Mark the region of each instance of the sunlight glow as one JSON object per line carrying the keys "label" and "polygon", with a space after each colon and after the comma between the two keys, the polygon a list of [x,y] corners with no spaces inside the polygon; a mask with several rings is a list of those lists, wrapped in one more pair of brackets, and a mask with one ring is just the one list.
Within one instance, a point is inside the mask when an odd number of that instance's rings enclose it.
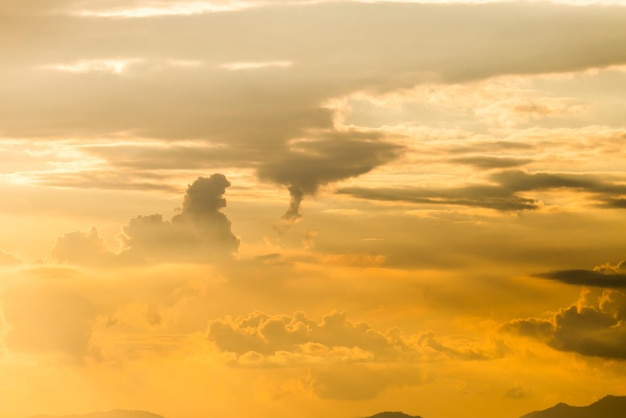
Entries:
{"label": "sunlight glow", "polygon": [[117,9],[101,10],[83,10],[76,13],[76,15],[86,17],[123,18],[142,18],[162,16],[181,16],[201,14],[212,13],[237,11],[262,5],[262,3],[251,4],[249,3],[233,2],[218,4],[207,2],[179,2],[181,3],[168,5]]}
{"label": "sunlight glow", "polygon": [[39,68],[50,70],[82,74],[97,72],[120,74],[125,70],[127,66],[141,60],[135,59],[127,60],[111,59],[109,60],[82,60],[69,64],[55,64],[45,65]]}

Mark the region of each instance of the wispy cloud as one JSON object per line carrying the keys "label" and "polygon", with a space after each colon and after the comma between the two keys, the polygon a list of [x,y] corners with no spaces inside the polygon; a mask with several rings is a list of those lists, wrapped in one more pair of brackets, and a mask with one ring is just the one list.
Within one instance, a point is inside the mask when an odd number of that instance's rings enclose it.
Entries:
{"label": "wispy cloud", "polygon": [[237,62],[227,63],[220,65],[220,68],[233,71],[246,70],[251,70],[269,68],[288,68],[292,66],[294,62],[288,61],[263,61],[261,62]]}

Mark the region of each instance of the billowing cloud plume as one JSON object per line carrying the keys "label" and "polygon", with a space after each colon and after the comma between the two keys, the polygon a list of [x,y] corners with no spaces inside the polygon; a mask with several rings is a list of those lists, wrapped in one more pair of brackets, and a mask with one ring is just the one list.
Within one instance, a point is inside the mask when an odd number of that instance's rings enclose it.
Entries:
{"label": "billowing cloud plume", "polygon": [[51,252],[51,256],[61,261],[78,264],[107,264],[112,261],[135,263],[182,261],[206,262],[230,256],[238,250],[240,240],[231,232],[231,222],[221,210],[227,204],[223,196],[230,183],[223,174],[214,174],[208,178],[200,177],[187,188],[181,213],[173,217],[170,221],[164,220],[162,215],[158,214],[136,216],[124,227],[120,238],[122,245],[121,253],[112,253],[94,227],[89,233],[75,232],[69,233],[58,239],[57,243]]}
{"label": "billowing cloud plume", "polygon": [[585,300],[558,311],[553,317],[548,319],[532,318],[512,320],[503,326],[501,330],[540,339],[556,350],[574,352],[584,355],[615,359],[626,360],[626,295],[623,291],[611,290],[604,290],[600,296],[594,301],[589,302]]}
{"label": "billowing cloud plume", "polygon": [[228,256],[237,251],[240,241],[231,231],[231,223],[220,210],[227,205],[223,195],[230,184],[223,174],[214,174],[208,178],[199,177],[187,190],[184,198],[182,212],[170,221],[164,221],[161,215],[140,216],[134,219],[124,228],[122,238],[124,247],[119,257],[147,260],[211,261],[217,257]]}
{"label": "billowing cloud plume", "polygon": [[402,148],[398,145],[381,139],[379,135],[365,132],[345,132],[333,134],[321,139],[300,141],[292,144],[289,152],[269,161],[259,168],[259,177],[263,179],[288,186],[291,198],[290,205],[284,216],[284,220],[294,220],[300,217],[300,205],[304,196],[315,194],[319,187],[333,182],[367,173],[376,167],[384,164],[395,158]]}

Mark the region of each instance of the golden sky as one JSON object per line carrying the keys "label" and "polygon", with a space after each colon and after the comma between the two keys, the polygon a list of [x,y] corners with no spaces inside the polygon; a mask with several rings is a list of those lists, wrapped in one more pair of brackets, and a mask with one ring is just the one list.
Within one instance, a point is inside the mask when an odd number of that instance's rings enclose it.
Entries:
{"label": "golden sky", "polygon": [[39,414],[75,414],[119,408],[151,411],[169,418],[244,417],[353,418],[391,409],[429,418],[512,418],[562,402],[585,405],[607,394],[626,395],[626,109],[626,2],[618,1],[354,1],[0,0],[0,417],[25,418]]}

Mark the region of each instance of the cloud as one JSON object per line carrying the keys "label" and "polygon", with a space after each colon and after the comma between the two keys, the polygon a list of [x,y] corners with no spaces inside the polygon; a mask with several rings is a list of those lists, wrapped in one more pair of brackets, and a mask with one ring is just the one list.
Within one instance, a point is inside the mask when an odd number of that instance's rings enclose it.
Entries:
{"label": "cloud", "polygon": [[604,290],[598,298],[590,303],[585,300],[560,310],[550,319],[531,318],[513,320],[502,326],[502,330],[539,339],[555,349],[562,351],[575,352],[583,355],[601,357],[611,359],[626,360],[626,326],[624,321],[626,317],[626,293],[615,290]]}
{"label": "cloud", "polygon": [[290,196],[290,201],[289,206],[287,210],[283,215],[283,219],[287,221],[295,221],[301,217],[300,210],[300,206],[302,202],[305,193],[298,188],[292,185],[288,188]]}
{"label": "cloud", "polygon": [[[559,5],[509,3],[476,5],[458,4],[445,5],[386,3],[309,3],[296,8],[274,1],[271,7],[247,8],[217,15],[189,6],[186,10],[177,3],[179,16],[150,19],[110,19],[51,13],[45,20],[36,15],[59,9],[78,12],[88,5],[94,10],[145,9],[147,3],[62,1],[37,11],[33,1],[10,2],[5,6],[10,13],[22,14],[20,24],[2,25],[0,50],[7,51],[0,92],[6,99],[0,105],[2,135],[15,138],[106,138],[123,136],[133,142],[148,138],[172,142],[193,139],[213,148],[191,159],[203,169],[215,165],[258,169],[259,178],[291,188],[292,201],[285,218],[298,218],[301,195],[313,194],[320,186],[364,174],[395,159],[401,149],[392,139],[379,135],[344,132],[335,124],[339,112],[328,107],[329,101],[360,92],[379,93],[400,90],[426,83],[461,83],[506,74],[532,74],[569,71],[620,64],[626,60],[623,48],[626,32],[621,23],[626,13],[624,8],[600,7],[578,8]],[[494,197],[486,206],[506,211],[533,207],[533,202],[513,197]],[[138,164],[159,164],[164,170],[174,165],[167,151],[156,162],[132,156]],[[518,113],[537,115],[547,110],[533,103],[513,109]],[[109,165],[117,166],[114,150],[99,150]],[[174,153],[179,166],[186,162],[182,156],[189,150],[178,148]],[[149,2],[159,10],[173,9],[170,2]],[[72,187],[86,187],[85,181],[61,180]],[[229,39],[206,49],[205,39]],[[227,71],[221,66],[235,63],[246,71]],[[374,21],[381,36],[368,42]],[[157,181],[145,185],[129,182],[127,187],[144,188],[156,186]],[[619,207],[620,200],[606,200],[605,204]],[[93,185],[107,187],[107,183],[96,178]],[[172,65],[176,62],[191,62],[195,65]],[[61,71],[41,70],[49,65]],[[497,162],[475,160],[483,165]],[[119,164],[132,164],[124,157]]]}
{"label": "cloud", "polygon": [[532,173],[519,170],[507,170],[497,172],[487,177],[496,184],[479,184],[455,187],[443,188],[406,187],[402,188],[377,188],[347,187],[339,189],[339,193],[370,200],[393,201],[439,205],[454,205],[489,208],[501,211],[530,210],[539,208],[539,202],[531,197],[527,197],[522,193],[561,189],[565,189],[577,192],[591,193],[594,200],[601,202],[608,202],[616,195],[626,194],[626,187],[616,179],[609,179],[601,180],[597,176],[585,174],[553,173],[538,172]]}
{"label": "cloud", "polygon": [[574,269],[572,270],[560,270],[543,273],[533,274],[534,277],[542,278],[556,281],[568,284],[610,288],[626,288],[626,274],[622,273],[605,273],[597,271],[580,269]]}
{"label": "cloud", "polygon": [[302,312],[297,312],[292,315],[270,315],[259,311],[234,319],[230,317],[210,321],[208,327],[208,337],[223,354],[229,365],[240,367],[267,368],[308,366],[321,376],[328,376],[341,368],[347,369],[354,366],[357,372],[369,373],[378,369],[378,365],[386,365],[395,375],[397,366],[405,369],[446,358],[461,361],[475,361],[490,360],[503,357],[509,349],[500,341],[481,347],[473,339],[458,337],[439,339],[433,331],[417,335],[405,335],[397,328],[380,331],[372,328],[365,323],[349,321],[345,312],[331,312],[318,321],[312,319]]}
{"label": "cloud", "polygon": [[50,254],[54,258],[66,262],[77,264],[87,264],[100,263],[107,260],[111,255],[105,241],[100,237],[96,228],[93,226],[89,233],[84,233],[79,231],[67,233],[58,239]]}
{"label": "cloud", "polygon": [[464,157],[452,159],[451,162],[470,165],[475,167],[484,169],[507,168],[519,166],[527,164],[531,162],[531,159],[514,158],[487,156],[472,156],[468,157]]}
{"label": "cloud", "polygon": [[365,324],[348,321],[346,313],[336,312],[324,316],[320,322],[314,321],[301,312],[290,315],[270,315],[259,312],[255,312],[245,317],[220,319],[209,322],[208,338],[222,351],[233,353],[237,356],[236,364],[246,366],[251,358],[256,365],[268,366],[284,364],[320,364],[368,361],[378,362],[396,360],[413,351],[399,335],[376,331]]}
{"label": "cloud", "polygon": [[200,177],[189,186],[185,195],[181,214],[174,216],[170,222],[164,221],[161,215],[138,216],[123,228],[123,249],[119,257],[126,258],[148,260],[210,261],[236,252],[239,246],[239,239],[232,233],[230,220],[219,210],[226,206],[226,201],[223,197],[226,189],[230,184],[223,174],[214,174],[208,178]]}
{"label": "cloud", "polygon": [[573,285],[579,285],[603,288],[626,288],[626,262],[622,261],[614,265],[607,263],[601,265],[595,266],[593,270],[575,269],[563,270],[559,270],[542,273],[532,274],[533,277],[541,278],[560,282]]}
{"label": "cloud", "polygon": [[354,131],[329,134],[320,139],[299,141],[291,144],[291,149],[286,153],[278,154],[276,159],[271,159],[260,167],[258,171],[260,179],[269,181],[289,186],[291,201],[288,209],[284,215],[285,220],[293,220],[300,217],[299,209],[304,195],[315,194],[321,186],[340,180],[364,174],[376,167],[389,162],[397,157],[402,147],[391,142],[380,140],[380,134]]}
{"label": "cloud", "polygon": [[440,341],[436,336],[434,332],[429,332],[422,334],[419,338],[419,342],[421,346],[428,347],[449,357],[462,360],[490,360],[503,357],[509,351],[502,341],[497,341],[495,346],[491,350],[487,350],[467,344],[467,341],[457,341],[452,344],[446,344]]}
{"label": "cloud", "polygon": [[114,264],[118,262],[137,263],[183,261],[208,262],[230,257],[239,249],[239,239],[231,232],[231,222],[221,210],[227,205],[223,196],[230,183],[223,174],[214,174],[208,178],[199,177],[188,187],[184,197],[182,211],[168,222],[160,214],[140,215],[132,219],[123,229],[120,238],[122,249],[118,254],[109,250],[95,228],[88,233],[76,232],[69,233],[59,238],[50,255],[60,261],[78,264]]}

